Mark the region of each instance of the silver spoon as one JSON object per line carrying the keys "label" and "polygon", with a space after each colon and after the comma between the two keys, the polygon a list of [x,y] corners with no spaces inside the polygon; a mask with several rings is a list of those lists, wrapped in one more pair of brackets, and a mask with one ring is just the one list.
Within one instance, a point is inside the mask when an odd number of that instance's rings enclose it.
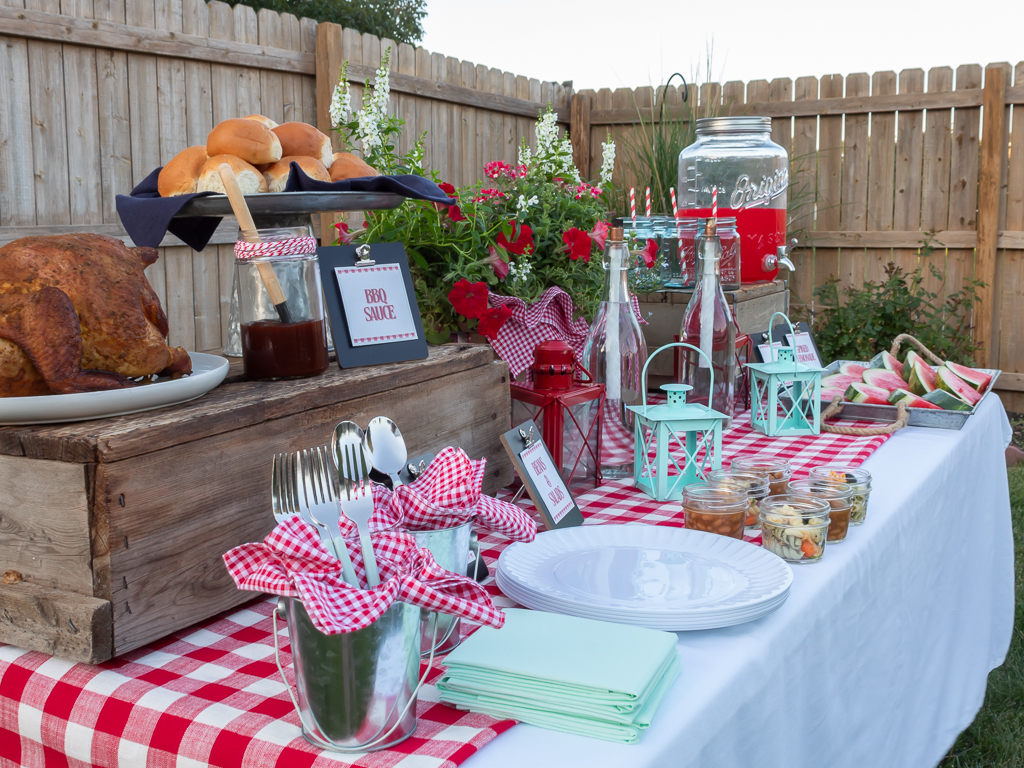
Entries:
{"label": "silver spoon", "polygon": [[403,484],[398,474],[405,468],[408,457],[408,450],[399,428],[392,420],[386,417],[375,417],[370,421],[362,439],[362,444],[367,457],[374,468],[390,477],[393,489]]}

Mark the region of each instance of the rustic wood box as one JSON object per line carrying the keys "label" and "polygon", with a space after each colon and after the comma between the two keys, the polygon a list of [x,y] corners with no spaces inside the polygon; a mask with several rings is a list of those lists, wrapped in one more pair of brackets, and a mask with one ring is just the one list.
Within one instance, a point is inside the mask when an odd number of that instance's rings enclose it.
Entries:
{"label": "rustic wood box", "polygon": [[273,527],[270,493],[271,455],[327,443],[337,422],[349,418],[363,425],[375,415],[388,415],[400,425],[412,455],[452,445],[463,447],[472,458],[489,458],[485,491],[493,492],[512,481],[512,469],[498,436],[507,429],[510,405],[507,367],[484,345],[433,346],[427,360],[340,371],[336,366],[319,378],[285,382],[248,382],[235,375],[215,390],[192,403],[134,415],[64,425],[0,428],[0,572],[16,571],[25,581],[0,584],[0,641],[91,664],[131,650],[253,598],[235,589],[220,556],[234,545],[263,538]]}

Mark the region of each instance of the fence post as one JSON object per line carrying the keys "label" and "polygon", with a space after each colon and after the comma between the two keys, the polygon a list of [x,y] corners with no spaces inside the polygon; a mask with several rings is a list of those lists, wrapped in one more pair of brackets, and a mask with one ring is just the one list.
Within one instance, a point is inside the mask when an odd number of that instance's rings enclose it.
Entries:
{"label": "fence post", "polygon": [[[332,131],[330,116],[330,107],[333,93],[343,59],[343,28],[339,25],[327,22],[317,24],[315,46],[317,126],[319,130],[331,137],[337,151],[336,136]],[[321,244],[330,246],[334,237],[334,223],[345,220],[345,213],[328,212],[320,214]]]}
{"label": "fence post", "polygon": [[983,128],[978,196],[977,239],[975,278],[986,284],[978,292],[979,305],[975,309],[975,342],[984,345],[975,354],[975,363],[982,367],[998,366],[998,333],[1000,289],[997,283],[997,247],[1001,182],[1006,150],[1005,134],[1006,74],[1002,66],[990,66],[986,68],[983,95]]}
{"label": "fence post", "polygon": [[574,93],[571,98],[570,121],[570,139],[573,149],[573,160],[583,179],[591,179],[590,168],[590,140],[591,126],[590,121],[591,99],[589,94]]}

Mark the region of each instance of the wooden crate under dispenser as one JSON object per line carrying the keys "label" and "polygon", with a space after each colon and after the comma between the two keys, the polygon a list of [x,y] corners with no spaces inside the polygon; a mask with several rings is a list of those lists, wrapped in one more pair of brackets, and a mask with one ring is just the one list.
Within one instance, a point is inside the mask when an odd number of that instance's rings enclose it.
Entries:
{"label": "wooden crate under dispenser", "polygon": [[197,401],[164,409],[94,421],[46,426],[0,427],[0,572],[8,572],[0,588],[0,641],[74,660],[97,663],[141,646],[252,599],[252,593],[237,591],[223,564],[221,553],[241,543],[260,540],[273,528],[270,489],[271,455],[327,443],[338,421],[350,419],[364,425],[375,415],[387,415],[399,423],[412,455],[452,445],[463,447],[472,458],[489,458],[484,490],[492,493],[512,481],[512,469],[500,441],[510,410],[508,367],[485,346],[451,345],[432,348],[427,360],[340,371],[335,364],[323,377],[288,382],[247,382],[236,376]]}

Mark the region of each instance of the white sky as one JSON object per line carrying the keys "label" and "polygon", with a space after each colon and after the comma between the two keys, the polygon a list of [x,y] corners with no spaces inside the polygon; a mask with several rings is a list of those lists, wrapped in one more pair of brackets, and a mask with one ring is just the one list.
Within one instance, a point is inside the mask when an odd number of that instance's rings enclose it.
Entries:
{"label": "white sky", "polygon": [[1024,0],[798,0],[740,0],[696,2],[581,0],[428,0],[423,48],[539,80],[573,81],[575,89],[656,85],[678,70],[690,81],[699,68],[701,82],[705,81],[707,49],[713,47],[711,77],[718,82],[890,70],[966,64],[1024,61]]}

